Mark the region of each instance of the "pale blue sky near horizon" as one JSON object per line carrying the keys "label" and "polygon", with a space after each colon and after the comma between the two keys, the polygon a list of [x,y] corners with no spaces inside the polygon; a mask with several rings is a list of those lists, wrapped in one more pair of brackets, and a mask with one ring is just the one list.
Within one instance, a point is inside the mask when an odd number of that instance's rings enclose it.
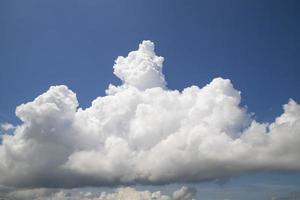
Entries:
{"label": "pale blue sky near horizon", "polygon": [[[249,112],[253,112],[256,119],[261,122],[271,122],[282,113],[282,106],[291,98],[300,103],[300,2],[296,0],[247,0],[243,1],[233,0],[224,1],[220,0],[190,1],[170,0],[160,1],[130,0],[126,1],[108,0],[99,1],[93,0],[86,1],[80,0],[47,0],[43,1],[33,0],[2,0],[0,4],[0,122],[19,123],[14,113],[17,105],[30,101],[53,85],[65,84],[76,93],[81,107],[88,107],[97,96],[103,96],[109,83],[120,84],[119,80],[114,76],[112,67],[118,55],[126,56],[128,52],[136,49],[142,40],[148,39],[156,43],[156,53],[165,58],[163,71],[170,89],[181,89],[193,85],[204,86],[216,77],[229,78],[242,95],[242,106],[246,105]],[[282,174],[261,174],[252,176],[248,175],[231,180],[223,186],[213,186],[209,183],[201,183],[199,187],[221,188],[228,187],[235,188],[235,184],[243,185],[260,183],[267,184],[290,184],[300,188],[300,173]],[[263,199],[270,194],[262,191],[261,196],[256,196],[256,199]],[[207,191],[208,199],[217,199]]]}

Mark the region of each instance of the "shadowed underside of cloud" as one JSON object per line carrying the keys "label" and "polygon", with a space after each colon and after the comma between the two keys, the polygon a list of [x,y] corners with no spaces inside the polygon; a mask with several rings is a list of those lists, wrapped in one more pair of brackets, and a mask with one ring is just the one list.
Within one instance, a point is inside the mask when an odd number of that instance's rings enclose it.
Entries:
{"label": "shadowed underside of cloud", "polygon": [[246,109],[240,106],[240,92],[236,90],[228,79],[216,78],[203,88],[192,86],[180,91],[167,89],[165,78],[162,72],[163,58],[156,55],[154,51],[154,43],[144,40],[137,51],[130,52],[127,57],[119,57],[114,64],[114,74],[124,82],[121,86],[109,85],[105,96],[96,98],[88,109],[79,109],[76,94],[65,86],[53,86],[31,102],[17,106],[16,113],[23,123],[14,127],[13,134],[3,135],[0,147],[0,184],[9,186],[44,187],[69,187],[89,185],[105,185],[141,183],[146,184],[160,184],[181,181],[200,181],[233,176],[246,172],[261,171],[287,171],[300,170],[300,105],[291,99],[284,107],[284,112],[271,124],[256,122]]}

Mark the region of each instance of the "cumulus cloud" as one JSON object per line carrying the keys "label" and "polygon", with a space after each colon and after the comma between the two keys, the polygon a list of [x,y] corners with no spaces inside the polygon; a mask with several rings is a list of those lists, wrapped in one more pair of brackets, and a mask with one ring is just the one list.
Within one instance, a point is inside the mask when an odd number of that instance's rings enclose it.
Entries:
{"label": "cumulus cloud", "polygon": [[114,74],[122,80],[125,86],[133,86],[139,89],[144,90],[150,88],[156,87],[160,87],[165,88],[166,84],[164,76],[162,73],[162,69],[164,58],[156,55],[154,51],[154,43],[150,41],[143,41],[139,46],[139,50],[130,52],[126,58],[120,56],[116,59],[114,67]]}
{"label": "cumulus cloud", "polygon": [[174,192],[172,196],[173,198],[173,200],[187,200],[194,199],[196,197],[196,193],[197,193],[196,189],[187,187],[182,187],[182,188]]}
{"label": "cumulus cloud", "polygon": [[143,191],[139,191],[134,188],[130,187],[118,188],[115,192],[103,192],[99,195],[94,194],[90,192],[69,192],[65,190],[59,190],[61,191],[50,189],[43,189],[45,188],[37,189],[29,189],[12,191],[6,195],[9,199],[14,200],[194,200],[195,196],[195,189],[191,188],[183,187],[177,191],[174,192],[172,196],[164,195],[159,191],[151,192],[147,190]]}
{"label": "cumulus cloud", "polygon": [[266,170],[273,171],[281,170],[285,171],[300,170],[300,105],[291,99],[283,106],[284,112],[271,123],[260,123],[254,120],[244,107],[240,106],[241,96],[228,79],[216,78],[204,87],[192,86],[180,91],[167,89],[162,69],[163,58],[155,54],[153,42],[143,41],[137,50],[132,52],[126,57],[119,57],[114,66],[114,72],[124,83],[119,86],[110,85],[106,91],[107,95],[95,99],[90,107],[85,109],[78,108],[77,95],[66,86],[54,86],[33,100],[17,107],[16,114],[23,122],[15,127],[13,135],[4,135],[0,147],[0,184],[14,186],[71,187],[89,185],[106,185],[139,183],[148,184],[159,184],[177,181],[200,181],[225,178],[247,172]]}

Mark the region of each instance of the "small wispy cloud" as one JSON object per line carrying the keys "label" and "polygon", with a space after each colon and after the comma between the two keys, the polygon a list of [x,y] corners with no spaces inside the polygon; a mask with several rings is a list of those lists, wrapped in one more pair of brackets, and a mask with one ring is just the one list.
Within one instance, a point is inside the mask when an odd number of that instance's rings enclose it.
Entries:
{"label": "small wispy cloud", "polygon": [[15,129],[15,126],[12,124],[5,122],[7,123],[4,123],[0,124],[0,129],[4,131],[9,131]]}

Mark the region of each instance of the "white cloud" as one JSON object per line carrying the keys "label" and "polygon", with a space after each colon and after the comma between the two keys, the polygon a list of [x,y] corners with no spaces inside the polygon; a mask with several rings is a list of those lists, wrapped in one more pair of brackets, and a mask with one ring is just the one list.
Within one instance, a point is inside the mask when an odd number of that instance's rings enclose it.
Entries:
{"label": "white cloud", "polygon": [[138,191],[132,188],[128,187],[126,188],[122,188],[117,191],[114,193],[102,193],[99,198],[99,200],[144,200],[142,199],[149,200],[155,199],[160,200],[171,200],[170,196],[162,195],[160,191],[156,192],[142,191]]}
{"label": "white cloud", "polygon": [[194,199],[196,196],[196,190],[194,188],[182,187],[182,188],[174,192],[172,196],[173,198],[173,200],[187,200]]}
{"label": "white cloud", "polygon": [[158,87],[165,87],[166,85],[165,79],[162,73],[162,69],[164,58],[156,55],[154,51],[154,43],[150,41],[143,41],[139,46],[139,50],[130,52],[126,58],[119,56],[115,62],[114,69],[114,74],[122,80],[125,86],[133,86],[139,89],[144,90],[149,88]]}
{"label": "white cloud", "polygon": [[7,131],[15,129],[15,126],[13,124],[7,123],[3,123],[1,124],[0,125],[0,129],[4,131],[4,132],[8,132]]}
{"label": "white cloud", "polygon": [[283,114],[270,124],[259,123],[252,119],[245,108],[239,106],[241,97],[240,92],[236,90],[228,79],[217,78],[203,88],[192,86],[180,91],[167,89],[162,70],[162,64],[163,58],[155,55],[153,42],[145,41],[140,45],[139,50],[129,53],[127,58],[119,57],[114,67],[114,73],[123,80],[123,85],[117,86],[110,85],[105,96],[99,97],[93,101],[91,107],[84,109],[79,108],[75,93],[65,86],[54,86],[31,102],[17,106],[16,115],[24,122],[16,127],[13,135],[4,135],[0,149],[0,184],[16,186],[74,187],[72,186],[142,183],[160,184],[176,181],[201,181],[231,176],[246,172],[265,170],[281,170],[285,171],[300,170],[300,105],[291,99],[285,106]]}
{"label": "white cloud", "polygon": [[90,192],[69,192],[66,190],[60,190],[60,191],[52,189],[43,189],[45,188],[37,189],[32,189],[16,190],[11,192],[6,196],[10,199],[15,200],[194,200],[196,194],[195,189],[184,187],[173,193],[173,197],[164,195],[159,191],[155,192],[151,192],[147,190],[143,191],[139,191],[134,188],[130,187],[123,187],[125,188],[120,188],[113,192],[103,192],[99,195],[94,194]]}

